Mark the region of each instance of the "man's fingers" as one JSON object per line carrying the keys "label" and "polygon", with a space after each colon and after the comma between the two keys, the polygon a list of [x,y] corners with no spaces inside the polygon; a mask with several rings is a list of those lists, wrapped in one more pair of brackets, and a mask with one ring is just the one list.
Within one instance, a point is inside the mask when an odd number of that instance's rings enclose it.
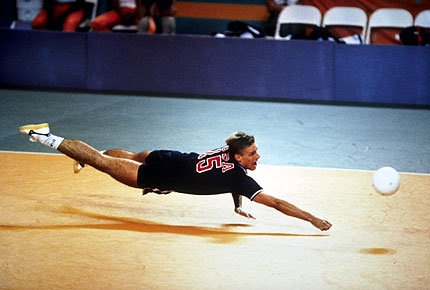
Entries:
{"label": "man's fingers", "polygon": [[239,207],[235,209],[235,212],[247,218],[251,218],[254,219],[256,218],[251,214],[244,211],[243,210],[243,209]]}
{"label": "man's fingers", "polygon": [[319,228],[324,231],[326,230],[329,230],[331,228],[332,224],[329,222],[325,220],[322,221],[322,226]]}
{"label": "man's fingers", "polygon": [[257,219],[251,214],[247,214],[247,217],[253,219]]}

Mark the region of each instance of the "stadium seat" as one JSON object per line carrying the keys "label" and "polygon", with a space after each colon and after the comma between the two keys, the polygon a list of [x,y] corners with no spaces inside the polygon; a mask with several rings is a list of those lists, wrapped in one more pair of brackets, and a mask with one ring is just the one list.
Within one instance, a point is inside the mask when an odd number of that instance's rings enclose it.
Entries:
{"label": "stadium seat", "polygon": [[396,8],[382,8],[374,11],[370,17],[368,23],[366,35],[366,39],[365,44],[371,44],[371,30],[374,28],[403,28],[408,27],[413,25],[413,19],[412,14],[408,11],[404,9]]}
{"label": "stadium seat", "polygon": [[362,29],[360,34],[363,40],[365,39],[365,35],[367,26],[367,16],[365,12],[361,9],[356,7],[343,7],[334,7],[326,11],[323,18],[322,23],[322,27],[333,27],[337,26],[342,27],[346,26],[351,27],[359,27]]}
{"label": "stadium seat", "polygon": [[278,17],[275,33],[275,39],[283,39],[280,34],[281,24],[299,24],[314,25],[319,26],[321,25],[322,15],[319,9],[313,6],[307,5],[290,5],[283,9],[280,13]]}
{"label": "stadium seat", "polygon": [[428,28],[430,28],[430,10],[424,10],[417,14],[414,21],[414,26],[418,26]]}

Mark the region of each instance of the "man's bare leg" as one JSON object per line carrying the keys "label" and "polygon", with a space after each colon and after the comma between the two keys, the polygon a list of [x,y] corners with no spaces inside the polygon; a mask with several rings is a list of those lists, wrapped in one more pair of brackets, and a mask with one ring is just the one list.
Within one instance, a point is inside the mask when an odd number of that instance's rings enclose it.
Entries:
{"label": "man's bare leg", "polygon": [[57,150],[69,157],[89,165],[97,169],[98,170],[108,174],[119,182],[132,187],[138,187],[137,178],[140,163],[136,161],[128,159],[114,157],[103,154],[94,148],[83,142],[82,141],[65,139],[59,146]]}
{"label": "man's bare leg", "polygon": [[[150,151],[144,151],[136,153],[127,151],[122,149],[109,149],[111,150],[107,150],[101,151],[102,154],[107,155],[113,157],[122,158],[137,161],[137,162],[145,164],[146,157],[152,152]],[[74,160],[73,165],[73,167],[74,173],[78,173],[84,168],[85,164],[85,162],[78,160]]]}
{"label": "man's bare leg", "polygon": [[103,154],[113,157],[123,158],[132,160],[145,164],[145,163],[147,156],[152,152],[150,151],[144,151],[136,153],[127,151],[122,149],[111,149],[103,152]]}
{"label": "man's bare leg", "polygon": [[46,123],[41,124],[36,124],[21,126],[20,128],[20,132],[29,136],[32,141],[40,143],[53,149],[55,149],[73,159],[78,160],[95,168],[98,170],[108,174],[115,179],[124,184],[133,187],[138,187],[137,177],[138,175],[138,170],[141,163],[133,160],[108,156],[103,154],[89,145],[81,141],[75,140],[68,140],[50,133],[49,125]]}

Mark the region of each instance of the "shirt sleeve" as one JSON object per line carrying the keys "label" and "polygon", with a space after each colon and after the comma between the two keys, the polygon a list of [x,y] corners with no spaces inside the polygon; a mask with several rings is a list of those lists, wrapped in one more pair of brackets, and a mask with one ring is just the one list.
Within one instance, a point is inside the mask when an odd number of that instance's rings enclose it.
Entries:
{"label": "shirt sleeve", "polygon": [[258,193],[262,191],[262,187],[252,178],[244,173],[244,174],[236,184],[235,188],[233,193],[236,194],[242,195],[252,200]]}

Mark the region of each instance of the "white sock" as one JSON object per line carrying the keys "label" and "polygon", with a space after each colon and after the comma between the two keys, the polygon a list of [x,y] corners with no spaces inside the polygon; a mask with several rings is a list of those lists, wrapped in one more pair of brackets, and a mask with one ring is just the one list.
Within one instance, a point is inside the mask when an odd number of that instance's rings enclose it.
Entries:
{"label": "white sock", "polygon": [[57,136],[56,136],[52,134],[48,134],[50,135],[46,137],[46,136],[39,135],[38,137],[38,141],[44,145],[51,148],[56,149],[57,149],[59,145],[63,142],[64,138]]}

